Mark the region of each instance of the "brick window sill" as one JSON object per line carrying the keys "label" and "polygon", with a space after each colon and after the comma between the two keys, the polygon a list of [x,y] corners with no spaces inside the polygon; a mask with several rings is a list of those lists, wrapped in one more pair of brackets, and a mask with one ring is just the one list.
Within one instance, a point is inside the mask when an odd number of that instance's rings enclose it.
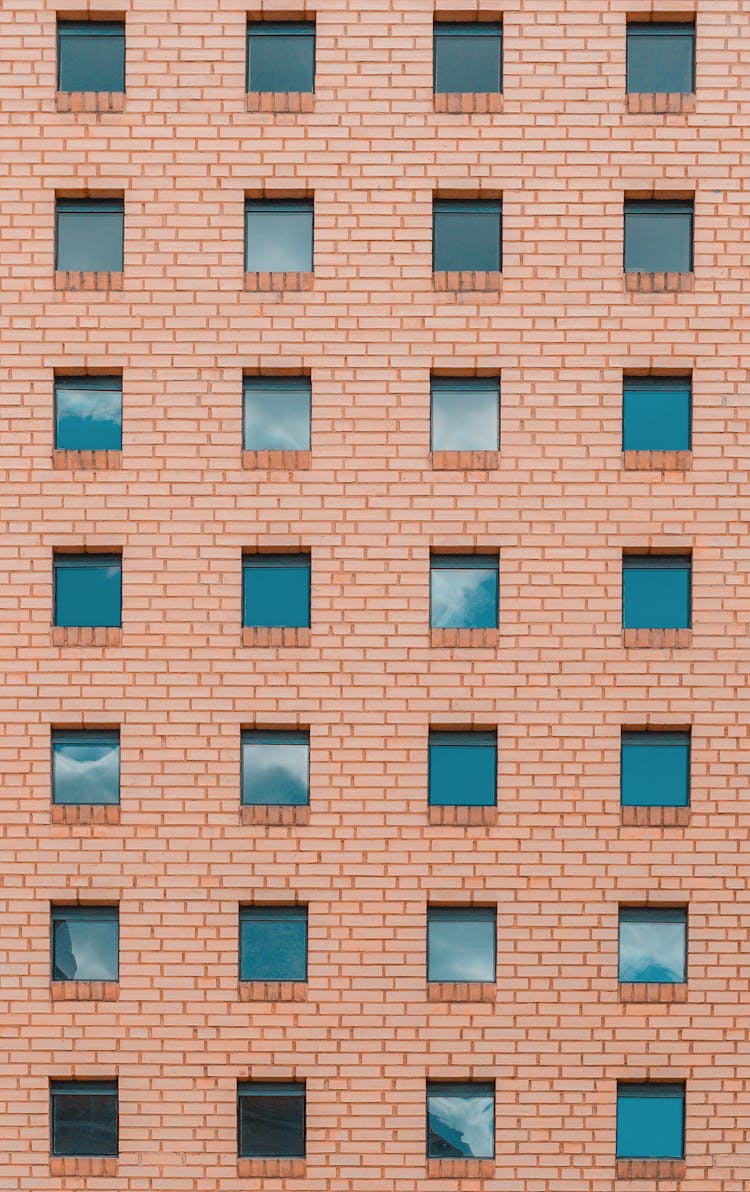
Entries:
{"label": "brick window sill", "polygon": [[430,633],[430,647],[452,648],[477,647],[496,648],[499,641],[499,632],[497,628],[477,629],[453,628],[431,628]]}
{"label": "brick window sill", "polygon": [[623,826],[632,827],[657,827],[661,828],[676,827],[687,827],[690,822],[690,806],[622,806],[621,811],[621,822]]}
{"label": "brick window sill", "polygon": [[125,92],[63,92],[57,91],[56,96],[56,111],[67,113],[116,113],[124,111],[125,105]]}
{"label": "brick window sill", "polygon": [[239,981],[238,994],[240,1002],[301,1002],[307,999],[307,982],[291,981]]}
{"label": "brick window sill", "polygon": [[76,1001],[116,1001],[119,996],[119,984],[114,981],[52,981],[51,986],[51,998],[52,1002],[73,1000]]}
{"label": "brick window sill", "polygon": [[309,823],[310,809],[308,805],[246,805],[240,807],[240,824],[247,826],[304,826]]}
{"label": "brick window sill", "polygon": [[638,1003],[661,1004],[683,1003],[687,1002],[687,983],[620,983],[619,988],[620,1001],[624,1003]]}
{"label": "brick window sill", "polygon": [[623,452],[623,468],[627,470],[648,471],[688,471],[692,465],[692,452],[688,450],[672,451],[630,450]]}
{"label": "brick window sill", "polygon": [[107,647],[120,646],[122,642],[122,627],[64,627],[54,626],[52,630],[52,645],[66,647]]}
{"label": "brick window sill", "polygon": [[72,1176],[102,1176],[109,1177],[116,1176],[118,1161],[116,1157],[62,1156],[50,1158],[50,1175],[59,1177]]}
{"label": "brick window sill", "polygon": [[313,92],[248,92],[246,96],[246,111],[257,113],[310,113],[314,111],[315,98]]}
{"label": "brick window sill", "polygon": [[497,821],[497,806],[459,806],[453,805],[443,806],[433,805],[428,807],[428,821],[431,826],[487,826],[494,825]]}
{"label": "brick window sill", "polygon": [[122,468],[122,455],[120,451],[108,450],[72,450],[54,449],[52,455],[52,467],[56,470],[116,470]]}
{"label": "brick window sill", "polygon": [[626,105],[628,114],[649,115],[678,115],[694,113],[696,109],[696,98],[694,93],[629,93],[626,97]]}
{"label": "brick window sill", "polygon": [[684,1160],[668,1159],[617,1159],[616,1164],[616,1179],[663,1179],[680,1180],[684,1178],[686,1173],[686,1165]]}
{"label": "brick window sill", "polygon": [[448,291],[459,292],[476,291],[499,292],[502,287],[502,273],[498,271],[439,271],[433,272],[433,286],[435,291],[444,292]]}
{"label": "brick window sill", "polygon": [[633,271],[624,273],[625,281],[625,288],[627,292],[649,293],[685,292],[694,290],[694,272],[645,272]]}
{"label": "brick window sill", "polygon": [[78,825],[116,825],[120,823],[120,804],[100,804],[96,805],[86,804],[53,804],[51,810],[51,822],[55,824]]}
{"label": "brick window sill", "polygon": [[279,470],[288,471],[309,469],[311,465],[311,452],[299,450],[260,450],[256,451],[246,450],[242,454],[242,468],[246,470]]}
{"label": "brick window sill", "polygon": [[244,288],[246,292],[265,293],[308,291],[313,289],[314,276],[312,272],[277,271],[273,272],[244,272]]}
{"label": "brick window sill", "polygon": [[250,647],[306,647],[310,645],[311,632],[309,627],[243,627],[242,632],[242,645]]}
{"label": "brick window sill", "polygon": [[237,1165],[237,1173],[240,1178],[304,1178],[306,1171],[306,1159],[240,1158]]}
{"label": "brick window sill", "polygon": [[430,982],[427,987],[427,1001],[432,1002],[449,1002],[454,1003],[477,1002],[494,1003],[496,999],[496,986],[492,983],[468,982]]}
{"label": "brick window sill", "polygon": [[124,272],[90,271],[74,271],[56,270],[54,274],[54,288],[58,290],[76,292],[110,291],[123,290],[124,286]]}
{"label": "brick window sill", "polygon": [[442,451],[432,451],[430,457],[430,465],[433,470],[488,470],[497,469],[500,464],[500,451],[470,451],[466,450],[458,451]]}
{"label": "brick window sill", "polygon": [[692,630],[688,628],[675,629],[671,628],[654,629],[644,628],[637,629],[627,628],[623,630],[623,646],[627,648],[686,648],[692,645]]}
{"label": "brick window sill", "polygon": [[503,109],[503,96],[500,92],[483,93],[478,92],[456,93],[434,93],[434,112],[442,114],[453,114],[462,115],[500,113]]}
{"label": "brick window sill", "polygon": [[427,1166],[427,1178],[473,1179],[482,1178],[492,1178],[495,1173],[495,1161],[491,1159],[458,1159],[447,1158],[443,1159],[428,1159]]}

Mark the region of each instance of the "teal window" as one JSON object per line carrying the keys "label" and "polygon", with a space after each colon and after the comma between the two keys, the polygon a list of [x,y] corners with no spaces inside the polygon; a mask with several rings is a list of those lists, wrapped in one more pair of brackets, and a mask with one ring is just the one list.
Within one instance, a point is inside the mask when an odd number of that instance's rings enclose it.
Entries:
{"label": "teal window", "polygon": [[427,960],[428,982],[496,982],[496,912],[493,908],[470,907],[434,907],[428,907],[427,920]]}
{"label": "teal window", "polygon": [[276,450],[305,451],[310,449],[311,437],[311,380],[304,377],[249,377],[244,380],[244,449],[249,450]]}
{"label": "teal window", "polygon": [[663,732],[659,731],[639,732],[623,731],[621,738],[621,802],[623,806],[688,806],[690,790],[690,732]]}
{"label": "teal window", "polygon": [[119,451],[122,447],[122,379],[115,376],[57,376],[55,380],[54,390],[55,406],[55,447],[64,450],[104,450]]}
{"label": "teal window", "polygon": [[693,268],[693,203],[689,201],[674,201],[653,200],[644,202],[626,201],[624,212],[624,268],[626,272],[691,272]]}
{"label": "teal window", "polygon": [[502,25],[498,23],[478,23],[439,22],[434,25],[434,89],[436,93],[499,93],[502,89]]}
{"label": "teal window", "polygon": [[72,555],[65,554],[54,557],[54,625],[59,626],[96,627],[121,625],[122,587],[122,561],[120,556],[100,554]]}
{"label": "teal window", "polygon": [[307,931],[308,923],[307,908],[300,906],[260,906],[240,908],[240,979],[246,981],[278,981],[303,982],[307,980]]}
{"label": "teal window", "polygon": [[437,272],[446,271],[501,271],[502,209],[500,202],[435,201],[433,207],[433,270]]}
{"label": "teal window", "polygon": [[623,451],[688,451],[691,446],[691,380],[686,377],[626,377],[623,381]]}
{"label": "teal window", "polygon": [[619,981],[625,983],[684,983],[686,979],[687,949],[687,912],[685,908],[621,907],[619,914]]}
{"label": "teal window", "polygon": [[116,1081],[74,1081],[52,1080],[50,1086],[51,1152],[53,1156],[118,1156],[118,1089]]}
{"label": "teal window", "polygon": [[428,796],[429,804],[435,806],[496,806],[497,744],[496,734],[489,732],[432,731],[429,735],[429,763]]}
{"label": "teal window", "polygon": [[125,91],[125,23],[121,21],[89,21],[59,20],[57,28],[58,67],[57,88],[63,92],[102,92],[121,93]]}
{"label": "teal window", "polygon": [[52,979],[56,981],[117,981],[119,970],[119,921],[118,908],[109,906],[99,907],[78,905],[52,908]]}
{"label": "teal window", "polygon": [[310,627],[310,557],[306,555],[285,555],[257,554],[245,556],[243,562],[243,625],[250,627]]}
{"label": "teal window", "polygon": [[246,237],[246,256],[245,269],[249,272],[308,272],[313,270],[313,203],[309,201],[247,201],[245,211]]}
{"label": "teal window", "polygon": [[247,29],[247,92],[313,92],[315,72],[315,22],[249,22]]}
{"label": "teal window", "polygon": [[123,270],[124,236],[124,204],[122,200],[78,200],[58,199],[56,203],[56,269],[64,271],[92,271],[119,272]]}
{"label": "teal window", "polygon": [[297,1083],[247,1081],[238,1083],[238,1157],[261,1158],[304,1158],[306,1146],[305,1132],[306,1103],[305,1084]]}
{"label": "teal window", "polygon": [[272,731],[248,730],[242,734],[242,804],[247,805],[307,805],[309,801],[309,733],[300,731]]}
{"label": "teal window", "polygon": [[692,93],[695,89],[695,24],[691,22],[660,23],[654,22],[629,22],[627,26],[626,45],[626,90],[630,93]]}
{"label": "teal window", "polygon": [[644,556],[623,556],[623,628],[689,628],[691,623],[691,560],[689,556],[673,556],[644,555]]}
{"label": "teal window", "polygon": [[491,1082],[436,1082],[427,1084],[427,1158],[494,1158],[495,1111],[495,1089]]}
{"label": "teal window", "polygon": [[117,805],[120,800],[120,740],[118,732],[90,730],[52,730],[52,802],[59,805]]}
{"label": "teal window", "polygon": [[499,382],[497,378],[441,378],[433,377],[431,383],[431,448],[435,451],[497,451],[499,447]]}
{"label": "teal window", "polygon": [[498,624],[498,556],[472,555],[432,555],[430,569],[430,623],[432,628],[496,628]]}
{"label": "teal window", "polygon": [[647,1082],[641,1083],[619,1082],[617,1089],[617,1159],[684,1159],[685,1083],[669,1083]]}

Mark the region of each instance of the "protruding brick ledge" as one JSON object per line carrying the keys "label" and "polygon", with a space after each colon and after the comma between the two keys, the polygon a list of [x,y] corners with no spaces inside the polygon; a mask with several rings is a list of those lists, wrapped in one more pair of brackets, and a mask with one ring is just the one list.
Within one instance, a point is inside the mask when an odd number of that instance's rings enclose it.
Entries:
{"label": "protruding brick ledge", "polygon": [[52,645],[60,647],[109,647],[120,646],[122,642],[122,627],[64,627],[54,626],[52,630]]}
{"label": "protruding brick ledge", "polygon": [[432,451],[430,457],[430,465],[433,470],[488,470],[497,469],[500,465],[500,451],[465,451]]}
{"label": "protruding brick ledge", "polygon": [[240,1002],[300,1002],[306,1000],[308,988],[306,982],[276,981],[240,981],[238,988],[238,994]]}
{"label": "protruding brick ledge", "polygon": [[433,273],[433,286],[436,291],[482,291],[499,292],[502,287],[502,273],[498,271],[439,271]]}
{"label": "protruding brick ledge", "polygon": [[50,1174],[54,1176],[100,1176],[111,1177],[117,1175],[118,1161],[116,1157],[79,1157],[51,1157],[50,1162]]}
{"label": "protruding brick ledge", "polygon": [[687,1001],[687,983],[621,983],[619,987],[620,1002],[629,1003],[641,1003],[662,1004],[683,1003]]}
{"label": "protruding brick ledge", "polygon": [[690,806],[622,806],[621,811],[621,822],[623,826],[632,827],[657,827],[661,828],[676,827],[687,827],[690,822]]}
{"label": "protruding brick ledge", "polygon": [[434,98],[434,109],[435,113],[467,115],[475,114],[501,113],[503,109],[503,95],[497,92],[483,93],[435,93]]}
{"label": "protruding brick ledge", "polygon": [[244,277],[244,287],[246,292],[267,293],[305,291],[312,290],[314,282],[314,274],[310,272],[281,271],[279,272],[245,272]]}
{"label": "protruding brick ledge", "polygon": [[281,470],[288,471],[309,469],[311,465],[311,451],[281,450],[263,450],[253,451],[247,450],[242,452],[242,468],[248,470]]}
{"label": "protruding brick ledge", "polygon": [[71,805],[53,804],[51,810],[51,822],[55,824],[78,825],[115,825],[120,823],[120,804],[114,804],[103,805],[79,804]]}
{"label": "protruding brick ledge", "polygon": [[125,107],[125,94],[121,92],[58,92],[56,94],[56,108],[57,112],[76,113],[93,113],[98,114],[123,112]]}
{"label": "protruding brick ledge", "polygon": [[432,1002],[495,1002],[497,994],[496,985],[492,983],[478,982],[430,982],[427,987],[427,1001]]}
{"label": "protruding brick ledge", "polygon": [[692,645],[692,629],[651,629],[645,628],[637,629],[629,628],[623,630],[623,646],[627,648],[686,648]]}
{"label": "protruding brick ledge", "polygon": [[631,114],[646,115],[652,114],[661,115],[683,115],[695,112],[696,108],[696,98],[694,93],[629,93],[626,98],[627,112]]}
{"label": "protruding brick ledge", "polygon": [[237,1166],[237,1173],[240,1178],[304,1178],[306,1171],[306,1159],[239,1158]]}
{"label": "protruding brick ledge", "polygon": [[310,113],[314,111],[315,103],[314,92],[251,92],[246,94],[246,108],[247,112],[268,113]]}
{"label": "protruding brick ledge", "polygon": [[118,291],[124,289],[124,272],[90,271],[72,271],[56,270],[54,276],[54,286],[55,290],[79,292],[106,291]]}
{"label": "protruding brick ledge", "polygon": [[619,1159],[616,1162],[616,1179],[661,1179],[680,1180],[684,1178],[686,1173],[686,1165],[684,1160],[661,1160]]}
{"label": "protruding brick ledge", "polygon": [[122,452],[112,450],[68,450],[54,449],[52,455],[52,469],[61,470],[83,469],[88,470],[114,470],[122,468]]}
{"label": "protruding brick ledge", "polygon": [[624,273],[626,292],[653,293],[680,292],[692,291],[694,287],[694,274],[690,272],[647,272],[632,271]]}
{"label": "protruding brick ledge", "polygon": [[111,981],[53,981],[51,985],[51,1000],[55,1002],[72,1000],[79,1001],[116,1001],[119,996],[119,986],[117,982]]}
{"label": "protruding brick ledge", "polygon": [[243,627],[242,632],[242,645],[252,647],[306,647],[310,645],[311,637],[311,630],[307,627]]}
{"label": "protruding brick ledge", "polygon": [[497,823],[497,806],[459,806],[453,805],[445,806],[433,805],[428,807],[428,823],[433,826],[489,826]]}
{"label": "protruding brick ledge", "polygon": [[459,1159],[448,1158],[444,1159],[429,1159],[427,1163],[427,1178],[475,1179],[480,1178],[492,1178],[495,1173],[495,1161],[491,1159]]}
{"label": "protruding brick ledge", "polygon": [[240,808],[240,823],[247,826],[304,826],[309,823],[310,809],[308,805],[245,805]]}
{"label": "protruding brick ledge", "polygon": [[497,629],[433,628],[430,632],[430,643],[431,647],[452,648],[479,647],[496,648],[499,640],[499,633]]}
{"label": "protruding brick ledge", "polygon": [[623,452],[623,468],[627,470],[650,471],[688,471],[692,465],[692,452],[688,450],[678,451],[668,451],[633,450]]}

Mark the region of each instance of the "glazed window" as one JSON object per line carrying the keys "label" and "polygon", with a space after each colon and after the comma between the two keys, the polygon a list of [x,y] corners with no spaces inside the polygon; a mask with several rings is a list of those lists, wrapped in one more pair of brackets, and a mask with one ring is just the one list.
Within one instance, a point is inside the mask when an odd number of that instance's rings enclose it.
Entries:
{"label": "glazed window", "polygon": [[628,93],[690,93],[695,91],[695,44],[696,34],[694,22],[634,22],[628,22],[626,37],[626,89]]}
{"label": "glazed window", "polygon": [[245,247],[245,268],[247,272],[308,272],[313,270],[313,203],[309,201],[259,201],[246,201],[245,214],[246,242]]}
{"label": "glazed window", "polygon": [[307,805],[309,801],[309,760],[310,752],[309,733],[300,731],[271,731],[249,730],[242,733],[242,779],[241,783],[242,801],[243,805]]}
{"label": "glazed window", "polygon": [[312,93],[314,89],[315,67],[315,22],[249,22],[247,29],[247,92],[289,92]]}
{"label": "glazed window", "polygon": [[311,383],[309,378],[299,377],[249,377],[244,380],[244,449],[253,451],[272,450],[306,451],[310,449],[311,437]]}
{"label": "glazed window", "polygon": [[52,907],[52,980],[57,981],[117,981],[119,973],[119,919],[118,908],[110,907],[78,906]]}
{"label": "glazed window", "polygon": [[682,983],[686,982],[687,952],[687,912],[685,908],[621,907],[619,914],[619,981],[626,983]]}
{"label": "glazed window", "polygon": [[123,268],[124,240],[124,202],[118,199],[96,200],[58,199],[56,203],[56,269],[64,271],[105,272],[121,272]]}
{"label": "glazed window", "polygon": [[476,1082],[458,1083],[438,1082],[427,1085],[427,1156],[434,1159],[451,1158],[494,1158],[494,1145],[495,1090],[493,1084]]}
{"label": "glazed window", "polygon": [[691,560],[689,556],[632,555],[623,557],[623,628],[689,628],[691,623]]}
{"label": "glazed window", "polygon": [[243,562],[243,625],[249,627],[310,627],[310,556],[301,554],[287,555],[254,554],[245,556]]}
{"label": "glazed window", "polygon": [[691,447],[691,380],[686,377],[642,377],[623,379],[623,451],[688,451]]}
{"label": "glazed window", "polygon": [[57,28],[57,42],[58,64],[57,89],[62,92],[100,92],[121,93],[125,91],[125,23],[121,21],[59,20]]}
{"label": "glazed window", "polygon": [[122,593],[122,558],[117,555],[94,554],[76,555],[63,554],[54,557],[54,625],[59,626],[96,627],[121,625]]}
{"label": "glazed window", "polygon": [[428,802],[433,806],[496,806],[497,738],[493,732],[475,732],[435,731],[429,734]]}
{"label": "glazed window", "polygon": [[641,1083],[619,1082],[617,1090],[617,1159],[684,1159],[685,1083],[645,1082]]}
{"label": "glazed window", "polygon": [[433,268],[434,272],[451,271],[500,271],[502,267],[502,207],[500,202],[450,201],[435,201],[433,207]]}
{"label": "glazed window", "polygon": [[238,1157],[263,1158],[305,1158],[305,1116],[306,1104],[305,1085],[301,1083],[261,1082],[239,1082],[238,1087]]}
{"label": "glazed window", "polygon": [[494,555],[432,555],[430,565],[430,623],[432,628],[496,628],[498,624],[498,558]]}
{"label": "glazed window", "polygon": [[473,907],[427,907],[427,960],[428,982],[496,982],[496,913],[494,909]]}
{"label": "glazed window", "polygon": [[621,738],[621,802],[623,806],[688,806],[690,790],[690,733],[658,731],[639,732],[623,731]]}
{"label": "glazed window", "polygon": [[431,448],[435,451],[497,451],[499,447],[499,382],[497,378],[435,378],[431,382]]}
{"label": "glazed window", "polygon": [[118,1156],[118,1090],[116,1081],[71,1081],[53,1080],[50,1085],[51,1152],[53,1156],[88,1156],[95,1157]]}
{"label": "glazed window", "polygon": [[626,200],[624,212],[624,272],[693,272],[693,237],[694,207],[691,201],[675,201],[654,200],[643,202]]}
{"label": "glazed window", "polygon": [[436,93],[499,93],[502,89],[502,25],[498,23],[478,23],[441,22],[434,25],[434,89]]}
{"label": "glazed window", "polygon": [[300,906],[256,906],[240,908],[240,979],[246,981],[268,981],[303,982],[307,980],[307,908]]}
{"label": "glazed window", "polygon": [[114,376],[57,376],[54,386],[55,420],[55,448],[63,450],[100,450],[119,451],[122,447],[122,378]]}

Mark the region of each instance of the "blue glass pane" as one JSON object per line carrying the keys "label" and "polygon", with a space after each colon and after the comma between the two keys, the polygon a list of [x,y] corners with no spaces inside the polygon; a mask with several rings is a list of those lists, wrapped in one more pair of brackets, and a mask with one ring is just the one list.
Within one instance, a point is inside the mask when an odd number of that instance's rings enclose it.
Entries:
{"label": "blue glass pane", "polygon": [[498,567],[496,558],[474,556],[454,557],[434,556],[431,562],[430,578],[431,628],[495,628],[498,624]]}
{"label": "blue glass pane", "polygon": [[690,628],[690,561],[684,558],[651,556],[640,557],[626,556],[623,560],[623,627],[628,628]]}
{"label": "blue glass pane", "polygon": [[430,805],[473,806],[495,806],[496,799],[497,745],[491,734],[451,733],[430,733],[429,746],[429,801]]}
{"label": "blue glass pane", "polygon": [[684,983],[686,977],[687,914],[681,909],[637,908],[621,908],[619,919],[619,982],[656,983]]}
{"label": "blue glass pane", "polygon": [[691,203],[670,203],[656,201],[649,203],[626,203],[624,225],[624,268],[626,272],[636,271],[653,272],[690,272],[693,268],[693,209]]}
{"label": "blue glass pane", "polygon": [[443,93],[500,92],[502,85],[502,27],[498,24],[479,24],[441,23],[434,26],[434,92]]}
{"label": "blue glass pane", "polygon": [[119,942],[119,924],[117,907],[64,907],[52,909],[52,980],[103,981],[118,981]]}
{"label": "blue glass pane", "polygon": [[246,272],[298,271],[307,272],[313,269],[313,207],[311,203],[271,203],[253,202],[246,204]]}
{"label": "blue glass pane", "polygon": [[249,92],[313,92],[315,69],[315,23],[270,23],[252,23],[248,25],[247,54],[247,88]]}
{"label": "blue glass pane", "polygon": [[51,1153],[56,1156],[116,1156],[118,1152],[118,1108],[117,1087],[110,1082],[86,1081],[76,1088],[76,1082],[53,1082],[51,1086]]}
{"label": "blue glass pane", "polygon": [[625,380],[623,384],[623,450],[689,450],[691,445],[691,384],[688,378],[634,378]]}
{"label": "blue glass pane", "polygon": [[300,907],[268,907],[264,908],[243,908],[240,914],[240,979],[250,981],[305,981],[307,977],[307,909]]}
{"label": "blue glass pane", "polygon": [[91,201],[57,200],[56,269],[75,271],[123,271],[124,216],[124,206],[121,200]]}
{"label": "blue glass pane", "polygon": [[689,93],[695,90],[695,25],[691,23],[629,23],[627,29],[627,79],[626,88],[629,93]]}
{"label": "blue glass pane", "polygon": [[116,556],[95,555],[79,556],[70,555],[56,558],[54,562],[54,624],[58,626],[121,626],[121,588],[122,574],[121,559]]}
{"label": "blue glass pane", "polygon": [[244,446],[246,450],[310,450],[311,397],[311,384],[308,378],[247,378],[244,387]]}
{"label": "blue glass pane", "polygon": [[621,801],[623,806],[687,806],[689,802],[690,740],[689,733],[623,733],[621,745]]}
{"label": "blue glass pane", "polygon": [[429,908],[428,913],[428,980],[435,982],[496,982],[496,916],[493,910],[462,908]]}
{"label": "blue glass pane", "polygon": [[266,556],[250,556],[244,560],[243,573],[243,626],[287,627],[308,627],[310,623],[310,560],[305,556]]}
{"label": "blue glass pane", "polygon": [[434,1084],[427,1087],[427,1122],[428,1130],[427,1153],[429,1158],[492,1158],[494,1154],[494,1087],[484,1084],[469,1085]]}
{"label": "blue glass pane", "polygon": [[58,90],[66,92],[125,92],[125,22],[69,21],[59,21],[58,26]]}
{"label": "blue glass pane", "polygon": [[238,1149],[240,1157],[301,1158],[305,1156],[305,1093],[303,1085],[261,1084],[254,1089],[252,1083],[240,1085],[238,1092]]}
{"label": "blue glass pane", "polygon": [[678,1084],[662,1085],[656,1084],[622,1085],[618,1086],[617,1103],[617,1157],[641,1159],[684,1159],[684,1086]]}
{"label": "blue glass pane", "polygon": [[431,387],[431,446],[433,450],[459,451],[464,450],[495,451],[499,446],[499,385],[497,380],[458,378],[454,380],[434,378]]}
{"label": "blue glass pane", "polygon": [[120,753],[119,738],[117,734],[93,731],[69,732],[53,732],[52,741],[52,801],[57,804],[119,804],[120,776]]}
{"label": "blue glass pane", "polygon": [[456,202],[434,203],[433,271],[497,271],[501,269],[501,209],[499,203]]}
{"label": "blue glass pane", "polygon": [[266,733],[249,732],[242,735],[242,803],[248,805],[306,805],[309,800],[309,740],[306,734]]}
{"label": "blue glass pane", "polygon": [[85,377],[58,377],[55,382],[55,447],[64,450],[122,450],[122,383],[120,378],[114,377],[89,378]]}

